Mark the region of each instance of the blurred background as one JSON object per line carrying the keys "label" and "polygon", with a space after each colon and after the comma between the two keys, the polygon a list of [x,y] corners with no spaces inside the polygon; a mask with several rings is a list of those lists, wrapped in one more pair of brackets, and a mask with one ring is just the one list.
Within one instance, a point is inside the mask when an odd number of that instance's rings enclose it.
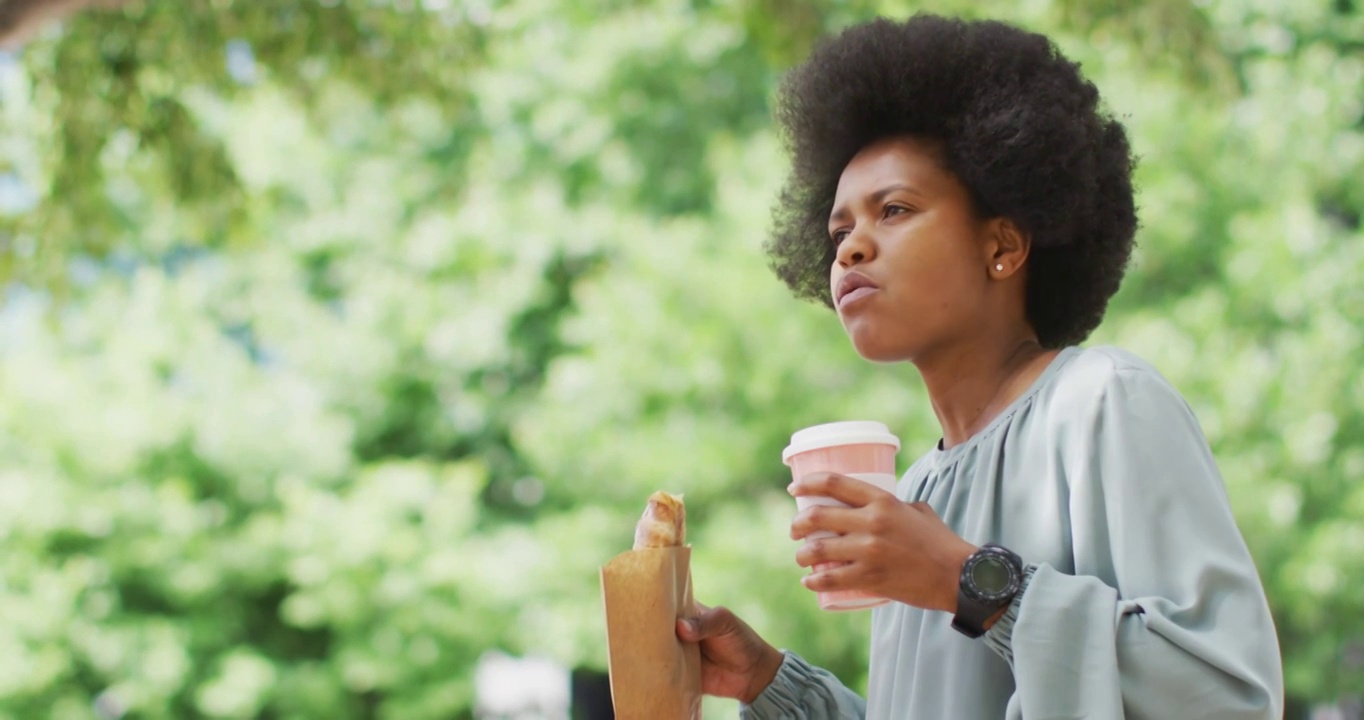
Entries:
{"label": "blurred background", "polygon": [[[1364,688],[1364,273],[1364,4],[1356,0],[390,0],[10,2],[0,13],[0,279],[0,719],[148,718],[375,719],[600,718],[606,656],[597,568],[630,545],[635,521],[653,489],[686,493],[698,600],[730,606],[766,636],[864,688],[869,615],[822,613],[801,585],[786,527],[794,510],[779,454],[793,428],[848,417],[883,420],[905,439],[901,469],[939,437],[914,369],[864,364],[850,348],[832,312],[792,299],[767,270],[761,247],[785,162],[770,117],[774,85],[821,34],[882,13],[899,19],[919,10],[1003,18],[1051,35],[1096,83],[1135,137],[1142,226],[1133,270],[1092,343],[1118,343],[1153,361],[1188,398],[1204,425],[1274,606],[1294,719],[1357,720]],[[708,717],[733,716],[733,703],[709,702]]]}

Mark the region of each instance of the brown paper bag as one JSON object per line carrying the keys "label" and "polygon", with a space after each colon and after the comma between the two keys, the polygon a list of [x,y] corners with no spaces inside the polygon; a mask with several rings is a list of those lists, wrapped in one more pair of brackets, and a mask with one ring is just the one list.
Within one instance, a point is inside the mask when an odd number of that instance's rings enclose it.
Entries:
{"label": "brown paper bag", "polygon": [[676,637],[675,626],[677,618],[693,616],[695,612],[690,577],[690,546],[627,551],[617,556],[600,569],[606,617],[609,676],[616,718],[620,720],[700,720],[702,699],[699,644],[683,642]]}

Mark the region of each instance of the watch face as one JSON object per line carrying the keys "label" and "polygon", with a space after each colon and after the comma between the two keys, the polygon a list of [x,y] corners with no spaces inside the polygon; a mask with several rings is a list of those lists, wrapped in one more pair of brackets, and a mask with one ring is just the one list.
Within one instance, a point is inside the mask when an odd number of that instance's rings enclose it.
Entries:
{"label": "watch face", "polygon": [[1009,567],[1001,559],[987,557],[974,564],[971,574],[973,584],[983,595],[996,596],[1008,590],[1012,576]]}

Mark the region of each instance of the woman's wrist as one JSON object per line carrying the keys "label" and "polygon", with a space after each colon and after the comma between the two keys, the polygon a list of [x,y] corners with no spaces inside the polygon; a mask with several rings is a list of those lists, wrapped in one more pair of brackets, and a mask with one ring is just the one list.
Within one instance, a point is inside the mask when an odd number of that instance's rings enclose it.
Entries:
{"label": "woman's wrist", "polygon": [[743,697],[737,698],[744,704],[753,704],[757,699],[775,680],[785,659],[785,654],[776,648],[769,645],[766,649],[761,660],[757,663],[751,676],[748,690]]}
{"label": "woman's wrist", "polygon": [[961,539],[958,544],[948,555],[942,566],[943,570],[941,578],[938,583],[939,591],[938,595],[939,599],[934,608],[954,615],[957,611],[957,600],[960,587],[962,570],[966,562],[979,548]]}

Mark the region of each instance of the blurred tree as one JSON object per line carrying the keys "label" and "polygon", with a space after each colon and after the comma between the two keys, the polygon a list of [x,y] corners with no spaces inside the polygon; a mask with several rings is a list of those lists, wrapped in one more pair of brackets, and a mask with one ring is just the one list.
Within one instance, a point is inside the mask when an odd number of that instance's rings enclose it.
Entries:
{"label": "blurred tree", "polygon": [[[0,339],[0,615],[24,621],[0,628],[0,717],[451,718],[471,713],[470,668],[486,648],[545,653],[573,666],[605,664],[596,567],[626,546],[644,497],[658,487],[687,493],[700,598],[732,606],[775,642],[798,650],[857,686],[865,682],[866,616],[822,614],[798,583],[785,528],[793,511],[778,454],[793,427],[851,415],[884,419],[906,439],[905,462],[935,441],[935,423],[911,369],[862,364],[827,311],[792,301],[768,273],[759,249],[784,162],[767,118],[773,82],[824,32],[881,12],[902,16],[917,5],[889,0],[435,1],[222,2],[88,10],[38,35],[0,71],[0,261],[9,284]],[[1095,342],[1120,342],[1153,360],[1188,396],[1205,424],[1277,613],[1292,693],[1315,703],[1363,693],[1364,571],[1364,404],[1360,241],[1364,14],[1353,4],[1076,0],[1021,4],[992,0],[938,8],[1001,17],[1054,34],[1130,124],[1139,154],[1144,225],[1136,267]]]}

